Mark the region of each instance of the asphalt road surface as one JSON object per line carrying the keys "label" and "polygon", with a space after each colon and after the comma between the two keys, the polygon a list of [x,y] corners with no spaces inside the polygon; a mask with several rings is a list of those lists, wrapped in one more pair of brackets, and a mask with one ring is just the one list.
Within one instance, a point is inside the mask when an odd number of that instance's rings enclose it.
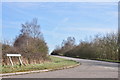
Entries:
{"label": "asphalt road surface", "polygon": [[[63,58],[70,59],[77,61],[81,63],[81,65],[74,68],[72,68],[61,70],[54,71],[48,72],[39,73],[35,73],[20,75],[9,76],[3,77],[6,78],[118,78],[118,64],[116,63],[114,63],[99,61],[92,60],[80,59],[65,57],[61,57]],[[61,56],[57,56],[55,57],[59,57]]]}

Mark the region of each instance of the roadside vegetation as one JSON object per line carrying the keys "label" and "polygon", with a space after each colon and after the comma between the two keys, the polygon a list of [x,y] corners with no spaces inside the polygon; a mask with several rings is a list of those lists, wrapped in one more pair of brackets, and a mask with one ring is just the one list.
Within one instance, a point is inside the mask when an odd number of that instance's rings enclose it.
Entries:
{"label": "roadside vegetation", "polygon": [[[37,24],[37,19],[35,18],[30,22],[26,22],[26,23],[21,25],[21,28],[20,33],[13,42],[14,43],[9,43],[9,41],[3,41],[5,42],[1,43],[2,45],[2,65],[11,65],[9,59],[6,55],[7,54],[21,54],[22,56],[23,65],[33,64],[37,64],[42,63],[45,61],[49,61],[50,58],[48,56],[48,48],[47,44],[44,39],[43,36],[42,32],[40,30],[40,25]],[[15,65],[18,64],[19,64],[18,58],[14,57],[12,57],[12,59]]]}
{"label": "roadside vegetation", "polygon": [[[50,56],[49,56],[48,52],[48,48],[47,44],[44,39],[42,32],[40,30],[40,25],[37,24],[37,19],[35,18],[30,22],[26,22],[26,23],[21,25],[21,28],[20,33],[15,39],[13,42],[14,43],[9,43],[9,41],[5,41],[1,43],[0,44],[1,46],[2,44],[2,64],[0,64],[0,71],[1,69],[0,73],[8,73],[19,72],[30,71],[37,70],[50,69],[54,69],[70,66],[78,64],[77,62],[70,60],[68,60],[56,57]],[[14,65],[12,66],[10,62],[9,57],[7,57],[7,54],[20,54],[22,55],[21,58],[23,64],[20,64],[18,57],[11,57]]]}
{"label": "roadside vegetation", "polygon": [[0,73],[7,73],[20,72],[29,71],[42,70],[47,69],[51,69],[55,70],[56,69],[70,66],[73,66],[80,63],[74,61],[61,58],[50,56],[50,60],[52,61],[42,63],[40,64],[28,64],[25,66],[14,65],[13,67],[9,65],[0,66],[0,69],[3,71],[1,72]]}
{"label": "roadside vegetation", "polygon": [[119,55],[119,44],[118,42],[120,35],[119,35],[116,33],[111,33],[107,34],[103,36],[97,35],[92,39],[90,37],[89,41],[79,41],[81,42],[77,45],[75,45],[75,38],[73,37],[68,37],[67,40],[63,40],[62,44],[60,45],[62,46],[57,46],[55,50],[50,54],[54,55],[58,55],[72,57],[79,58],[88,59],[99,60],[113,62],[120,62]]}
{"label": "roadside vegetation", "polygon": [[[0,58],[2,61],[2,65],[0,65],[0,67],[3,73],[16,72],[28,71],[37,70],[50,69],[54,69],[67,66],[73,65],[77,64],[77,62],[69,60],[59,58],[55,57],[50,57],[48,54],[48,48],[47,44],[44,39],[42,32],[40,30],[40,25],[37,24],[37,20],[35,17],[31,22],[27,22],[21,25],[21,28],[20,33],[11,44],[9,41],[5,41],[1,43],[0,42],[0,47],[2,44],[2,52],[0,52],[2,55],[2,60],[0,56]],[[115,33],[109,33],[111,34],[107,34],[104,36],[98,36],[98,35],[88,41],[80,41],[80,42],[77,46],[75,43],[75,38],[73,37],[68,37],[67,40],[63,40],[61,46],[56,46],[55,50],[50,54],[55,55],[56,55],[72,57],[78,58],[89,59],[100,60],[114,62],[120,62],[119,52],[119,44],[118,42],[120,35],[119,35]],[[23,65],[19,63],[19,61],[17,57],[12,57],[13,62],[14,66],[11,66],[11,64],[9,58],[5,55],[7,54],[19,54],[23,55],[21,57],[23,64]]]}

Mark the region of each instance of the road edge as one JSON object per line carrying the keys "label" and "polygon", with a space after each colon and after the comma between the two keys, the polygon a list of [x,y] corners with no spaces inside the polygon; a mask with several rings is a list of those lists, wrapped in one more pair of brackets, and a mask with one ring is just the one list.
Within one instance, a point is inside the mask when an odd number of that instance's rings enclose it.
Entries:
{"label": "road edge", "polygon": [[38,70],[32,71],[19,72],[11,73],[0,74],[0,77],[6,76],[19,75],[28,74],[32,73],[36,73],[47,72],[59,70],[67,69],[76,67],[82,64],[77,62],[77,64],[69,66],[59,68],[51,69]]}

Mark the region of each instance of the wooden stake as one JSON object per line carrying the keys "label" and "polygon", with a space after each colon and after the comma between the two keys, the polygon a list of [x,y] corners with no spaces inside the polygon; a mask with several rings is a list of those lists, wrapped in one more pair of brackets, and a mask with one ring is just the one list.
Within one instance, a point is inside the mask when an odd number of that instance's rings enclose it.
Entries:
{"label": "wooden stake", "polygon": [[23,65],[22,62],[21,58],[19,57],[20,64]]}
{"label": "wooden stake", "polygon": [[9,56],[10,61],[12,66],[13,66],[13,63],[11,57]]}

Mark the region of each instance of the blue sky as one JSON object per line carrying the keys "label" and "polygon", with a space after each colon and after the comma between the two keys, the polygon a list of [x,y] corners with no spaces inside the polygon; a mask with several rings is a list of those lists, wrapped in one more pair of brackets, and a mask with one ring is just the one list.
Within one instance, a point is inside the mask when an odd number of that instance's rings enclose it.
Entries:
{"label": "blue sky", "polygon": [[40,30],[42,31],[44,38],[47,43],[49,47],[49,51],[51,52],[55,47],[56,45],[60,45],[63,40],[70,36],[75,37],[77,45],[80,41],[81,40],[85,40],[89,39],[89,36],[93,36],[98,33],[103,35],[104,34],[112,32],[116,32],[118,28],[118,5],[117,1],[116,3],[111,2],[109,3],[103,2],[105,3],[99,2],[98,3],[92,2],[30,2],[32,3],[28,2],[3,2],[2,5],[2,35],[3,39],[12,41],[16,38],[15,37],[19,35],[21,27],[21,24],[27,22],[25,21],[30,21],[34,18],[38,18],[38,24],[40,24],[41,28]]}

